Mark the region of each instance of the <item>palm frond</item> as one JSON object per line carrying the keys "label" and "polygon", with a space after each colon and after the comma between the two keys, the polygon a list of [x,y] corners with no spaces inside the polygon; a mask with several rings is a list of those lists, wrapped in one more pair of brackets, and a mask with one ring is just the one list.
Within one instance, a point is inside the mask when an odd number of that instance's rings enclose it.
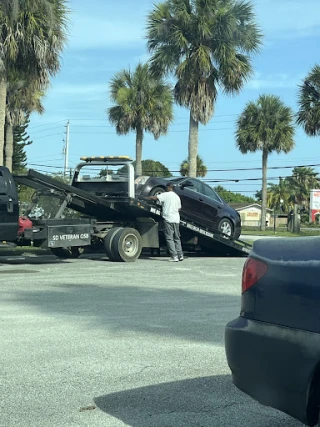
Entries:
{"label": "palm frond", "polygon": [[257,102],[249,102],[243,112],[238,119],[237,123],[236,138],[236,144],[242,153],[253,152],[260,150],[266,150],[270,153],[274,151],[287,153],[293,149],[294,145],[294,127],[293,123],[294,117],[291,109],[283,104],[279,97],[271,95],[261,95]]}
{"label": "palm frond", "polygon": [[310,136],[315,136],[320,135],[320,65],[315,65],[309,74],[304,81],[302,85],[299,86],[299,97],[298,101],[299,105],[299,110],[296,117],[298,125],[302,126],[306,133]]}
{"label": "palm frond", "polygon": [[249,2],[233,0],[167,0],[155,6],[153,11],[149,14],[147,26],[148,48],[152,54],[151,63],[151,68],[155,75],[163,75],[174,73],[177,79],[175,90],[175,98],[179,104],[191,109],[194,119],[203,123],[207,123],[213,113],[213,105],[216,100],[219,85],[226,93],[238,93],[252,74],[251,56],[259,50],[261,43],[261,34],[256,24],[252,6]]}

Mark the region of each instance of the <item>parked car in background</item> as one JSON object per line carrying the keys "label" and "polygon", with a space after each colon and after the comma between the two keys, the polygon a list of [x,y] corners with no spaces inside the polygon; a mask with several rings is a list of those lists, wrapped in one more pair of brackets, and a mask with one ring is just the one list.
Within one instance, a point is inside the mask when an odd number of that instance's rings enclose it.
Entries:
{"label": "parked car in background", "polygon": [[181,199],[182,207],[181,213],[204,227],[216,230],[232,238],[237,239],[241,233],[241,219],[239,213],[231,207],[208,185],[198,179],[186,177],[168,178],[141,176],[136,179],[136,196],[150,196],[159,194],[165,191],[165,187],[168,181],[175,183],[174,191],[178,194]]}
{"label": "parked car in background", "polygon": [[319,415],[320,399],[320,237],[315,237],[257,240],[243,267],[241,309],[240,316],[226,325],[225,338],[226,354],[234,384],[241,390],[263,404],[280,410],[290,415],[308,426],[320,425]]}

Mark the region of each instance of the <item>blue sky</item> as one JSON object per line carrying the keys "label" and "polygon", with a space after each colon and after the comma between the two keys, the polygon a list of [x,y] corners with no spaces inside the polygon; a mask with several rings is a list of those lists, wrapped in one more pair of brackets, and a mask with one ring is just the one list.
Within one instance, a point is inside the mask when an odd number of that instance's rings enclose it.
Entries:
{"label": "blue sky", "polygon": [[[33,113],[29,129],[33,144],[27,147],[28,166],[43,172],[63,171],[64,161],[63,149],[66,123],[70,121],[69,167],[74,167],[82,155],[124,155],[135,156],[135,134],[131,133],[126,136],[118,136],[108,120],[106,111],[111,105],[108,92],[109,83],[114,74],[124,68],[133,68],[140,62],[148,59],[145,37],[146,16],[152,9],[155,0],[120,0],[116,2],[103,0],[70,0],[71,16],[68,45],[63,54],[60,73],[54,78],[44,101],[46,112],[41,116]],[[231,97],[221,94],[217,101],[214,116],[207,126],[201,126],[199,133],[199,152],[209,170],[206,180],[227,180],[223,185],[228,189],[252,196],[261,186],[261,181],[240,181],[247,178],[261,178],[261,153],[242,155],[235,146],[235,124],[238,116],[244,109],[247,102],[257,99],[261,93],[278,95],[296,113],[298,86],[319,58],[320,27],[319,23],[320,9],[320,0],[252,0],[257,19],[264,36],[264,45],[260,53],[253,58],[254,75],[239,95]],[[143,159],[159,160],[172,171],[178,171],[180,162],[187,157],[188,135],[188,110],[175,106],[175,119],[167,134],[156,141],[146,133],[143,148]],[[297,128],[295,139],[296,147],[290,154],[270,154],[268,175],[275,184],[280,176],[291,175],[291,168],[269,169],[275,167],[320,164],[320,139],[307,137],[301,129]],[[257,168],[257,170],[233,171],[229,169]],[[316,171],[320,172],[320,167],[315,167]]]}

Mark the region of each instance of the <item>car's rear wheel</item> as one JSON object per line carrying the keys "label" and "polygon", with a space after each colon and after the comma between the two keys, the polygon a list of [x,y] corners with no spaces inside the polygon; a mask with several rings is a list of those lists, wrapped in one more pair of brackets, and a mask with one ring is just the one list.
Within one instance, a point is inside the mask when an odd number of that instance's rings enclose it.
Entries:
{"label": "car's rear wheel", "polygon": [[228,219],[227,218],[223,218],[219,223],[218,227],[218,231],[224,235],[226,237],[233,237],[234,232],[232,222]]}
{"label": "car's rear wheel", "polygon": [[158,187],[160,186],[153,188],[150,192],[150,196],[156,196],[165,192],[165,189],[162,187]]}

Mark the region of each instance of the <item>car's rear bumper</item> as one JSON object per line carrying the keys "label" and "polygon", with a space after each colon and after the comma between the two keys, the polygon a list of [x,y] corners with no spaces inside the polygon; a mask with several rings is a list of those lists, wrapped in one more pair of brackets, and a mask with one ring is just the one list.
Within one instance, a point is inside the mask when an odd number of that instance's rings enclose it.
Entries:
{"label": "car's rear bumper", "polygon": [[307,332],[251,320],[240,317],[226,325],[225,338],[225,346],[228,363],[231,370],[234,384],[241,390],[264,405],[273,407],[286,413],[308,425],[312,425],[315,420],[311,420],[307,410],[309,387],[314,370],[320,359],[320,344],[319,335]]}

